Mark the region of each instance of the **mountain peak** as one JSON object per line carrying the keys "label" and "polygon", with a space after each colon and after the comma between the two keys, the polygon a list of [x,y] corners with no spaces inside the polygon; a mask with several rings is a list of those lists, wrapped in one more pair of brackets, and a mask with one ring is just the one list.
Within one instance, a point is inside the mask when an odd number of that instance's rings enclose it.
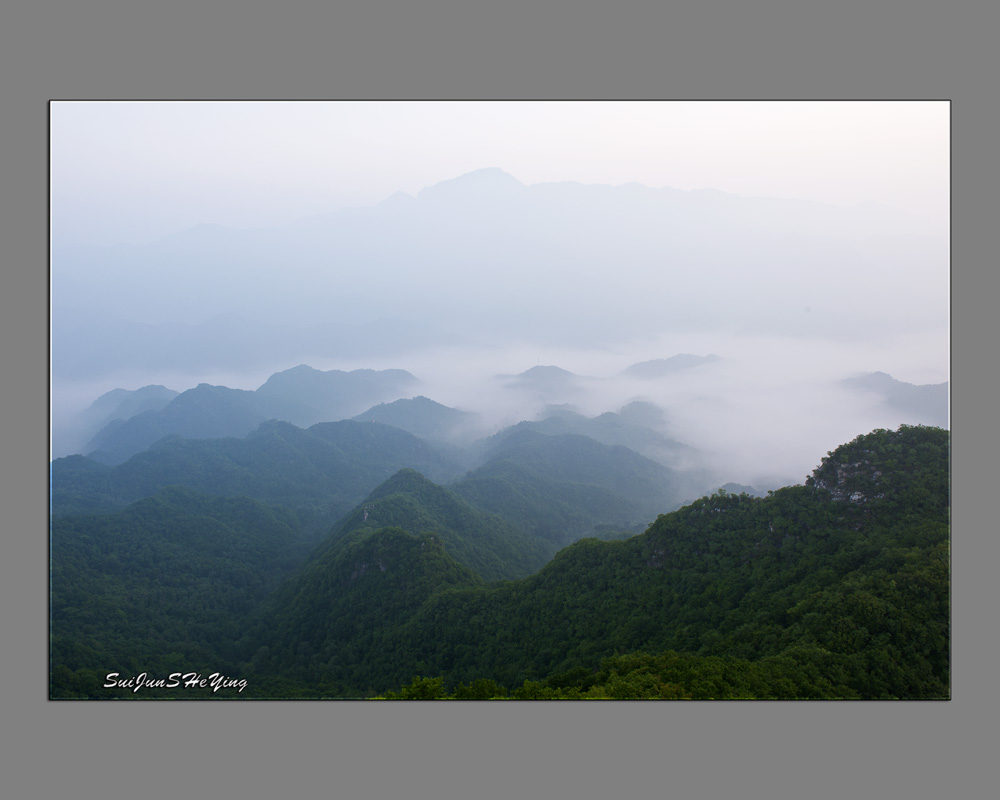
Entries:
{"label": "mountain peak", "polygon": [[402,191],[397,191],[376,205],[381,208],[404,208],[415,202],[415,197]]}
{"label": "mountain peak", "polygon": [[444,200],[451,199],[467,199],[471,197],[495,197],[499,195],[506,195],[526,189],[525,185],[509,174],[498,168],[485,168],[469,172],[452,179],[446,180],[425,188],[418,193],[418,199]]}
{"label": "mountain peak", "polygon": [[877,429],[838,447],[823,458],[821,463],[806,480],[806,485],[830,492],[835,500],[864,505],[874,501],[907,506],[928,508],[936,504],[939,509],[947,507],[950,490],[948,472],[930,466],[948,462],[950,445],[949,432],[939,427],[903,424],[897,430]]}
{"label": "mountain peak", "polygon": [[704,356],[688,354],[678,354],[668,358],[651,360],[634,364],[623,370],[623,374],[635,377],[646,378],[655,378],[662,377],[708,363],[720,360],[718,356],[711,354]]}
{"label": "mountain peak", "polygon": [[444,492],[443,488],[429,480],[421,473],[411,468],[402,468],[370,492],[364,503],[369,503],[396,493],[416,493],[429,491],[434,492]]}

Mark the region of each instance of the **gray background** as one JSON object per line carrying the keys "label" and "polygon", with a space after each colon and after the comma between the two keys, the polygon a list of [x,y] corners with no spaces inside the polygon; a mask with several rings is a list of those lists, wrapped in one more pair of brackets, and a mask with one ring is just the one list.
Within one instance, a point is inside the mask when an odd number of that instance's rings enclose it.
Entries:
{"label": "gray background", "polygon": [[[482,10],[460,2],[365,3],[345,7],[286,2],[265,12],[238,2],[173,2],[142,10],[133,2],[36,2],[5,10],[0,21],[0,83],[3,105],[0,206],[0,341],[3,369],[0,595],[2,633],[0,778],[6,797],[304,797],[610,797],[925,798],[984,796],[996,755],[996,708],[992,677],[996,653],[996,526],[988,515],[996,484],[991,468],[996,429],[985,418],[996,384],[995,257],[985,249],[997,222],[996,92],[997,58],[991,44],[1000,20],[984,3],[956,2],[934,11],[904,2],[829,3],[814,11],[794,2],[699,3],[696,12],[622,1],[598,10],[579,3],[492,3]],[[953,474],[954,616],[953,701],[920,703],[476,704],[280,703],[50,703],[47,697],[47,403],[48,369],[47,240],[47,104],[50,99],[167,98],[499,98],[946,99],[953,100]]]}

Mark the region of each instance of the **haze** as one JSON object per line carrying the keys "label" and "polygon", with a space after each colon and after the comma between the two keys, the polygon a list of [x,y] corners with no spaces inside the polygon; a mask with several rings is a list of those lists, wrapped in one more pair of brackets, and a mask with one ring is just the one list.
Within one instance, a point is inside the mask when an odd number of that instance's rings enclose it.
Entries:
{"label": "haze", "polygon": [[[52,454],[74,414],[107,390],[161,384],[180,392],[202,382],[256,390],[270,374],[304,362],[318,369],[403,368],[423,381],[420,393],[446,405],[481,412],[494,428],[536,416],[551,401],[595,415],[643,397],[665,408],[671,435],[702,450],[738,482],[800,481],[828,450],[874,428],[914,421],[840,385],[842,379],[878,370],[910,384],[937,384],[948,380],[949,270],[948,255],[949,107],[943,102],[520,103],[510,102],[112,103],[56,102],[51,107]],[[537,365],[553,365],[585,378],[572,398],[499,391],[496,375],[515,375]],[[620,375],[631,364],[683,354],[718,355],[721,359],[667,380],[641,381]]]}

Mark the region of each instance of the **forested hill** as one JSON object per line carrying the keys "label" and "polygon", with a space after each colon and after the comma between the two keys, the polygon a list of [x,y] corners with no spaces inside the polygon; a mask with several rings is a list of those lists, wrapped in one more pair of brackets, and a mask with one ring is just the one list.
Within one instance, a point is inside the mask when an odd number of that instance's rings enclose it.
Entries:
{"label": "forested hill", "polygon": [[107,697],[100,689],[109,671],[167,674],[175,670],[233,670],[237,665],[228,658],[227,646],[244,634],[246,616],[299,567],[311,548],[292,513],[245,498],[213,497],[175,485],[114,514],[53,517],[51,532],[50,654],[52,697]]}
{"label": "forested hill", "polygon": [[414,470],[404,469],[374,490],[361,504],[339,522],[324,545],[318,548],[313,560],[320,559],[327,550],[336,549],[341,541],[354,532],[389,527],[398,527],[416,533],[430,530],[441,541],[449,554],[461,563],[473,569],[486,580],[509,579],[523,577],[536,571],[554,555],[555,549],[549,542],[530,535],[518,526],[496,515],[477,510],[447,489],[432,482]]}
{"label": "forested hill", "polygon": [[[828,454],[806,485],[780,489],[763,498],[721,493],[660,516],[645,533],[622,541],[582,540],[564,549],[534,576],[493,586],[479,584],[443,551],[434,550],[435,570],[451,577],[435,586],[425,560],[411,561],[399,547],[426,549],[431,543],[386,530],[356,533],[351,548],[379,548],[389,536],[399,557],[362,572],[347,569],[348,551],[342,548],[333,568],[314,573],[308,592],[301,576],[286,588],[243,647],[261,692],[294,685],[302,696],[362,696],[380,692],[398,696],[638,697],[939,698],[950,697],[949,436],[943,429],[903,426],[898,431],[876,430]],[[369,551],[358,563],[375,564]]]}
{"label": "forested hill", "polygon": [[650,402],[632,401],[617,412],[606,412],[592,418],[566,409],[549,407],[538,421],[524,421],[508,429],[508,433],[528,429],[548,434],[580,434],[606,445],[621,445],[662,464],[675,464],[689,459],[696,452],[691,446],[669,438],[659,431],[666,425],[666,413]]}
{"label": "forested hill", "polygon": [[358,413],[378,402],[396,399],[417,383],[416,377],[403,370],[319,371],[305,365],[274,374],[255,392],[203,384],[176,395],[160,407],[113,420],[98,432],[82,451],[94,459],[110,465],[120,464],[166,436],[180,436],[190,439],[206,439],[244,436],[270,418],[305,427],[322,422],[340,420]]}
{"label": "forested hill", "polygon": [[111,468],[79,455],[55,460],[51,465],[52,511],[55,515],[116,511],[169,485],[183,485],[208,494],[246,497],[294,509],[307,526],[321,526],[324,532],[365,497],[370,490],[404,467],[414,468],[439,481],[454,477],[460,469],[425,442],[404,431],[378,423],[345,420],[318,424],[304,430],[288,423],[271,420],[244,438],[198,439],[169,438]]}
{"label": "forested hill", "polygon": [[622,446],[608,446],[580,434],[547,435],[528,427],[516,426],[495,437],[487,462],[451,485],[453,491],[473,505],[513,521],[535,536],[562,546],[592,533],[596,525],[609,524],[624,529],[651,521],[657,513],[675,508],[689,496],[687,482],[673,470]]}
{"label": "forested hill", "polygon": [[[105,674],[217,669],[247,680],[242,697],[373,697],[944,698],[950,696],[950,574],[949,433],[937,428],[905,426],[863,435],[829,453],[806,482],[758,497],[720,492],[661,515],[642,533],[608,542],[588,537],[569,545],[530,575],[552,545],[516,523],[491,515],[412,469],[393,470],[359,494],[320,546],[312,544],[302,523],[303,508],[266,506],[259,499],[211,496],[187,487],[165,486],[121,511],[53,516],[51,533],[52,697],[137,697],[127,690],[102,688]],[[254,482],[252,462],[303,466],[336,439],[338,452],[379,453],[379,437],[410,437],[387,426],[349,421],[303,431],[277,423],[247,440],[217,440],[229,454],[201,465],[201,474]],[[532,433],[521,444],[543,444],[536,463],[555,458],[549,474],[560,476],[558,453],[581,443]],[[120,476],[118,469],[66,458],[76,486]],[[198,464],[177,441],[176,476]],[[181,698],[213,695],[161,689],[137,696]],[[364,480],[388,466],[378,456],[365,467]],[[525,495],[531,514],[542,511],[541,498]],[[323,484],[304,482],[305,502]],[[505,461],[510,476],[522,469]]]}
{"label": "forested hill", "polygon": [[477,418],[475,414],[448,407],[422,396],[376,405],[353,418],[359,421],[375,421],[394,426],[430,441],[445,441],[463,436],[466,428],[471,428]]}

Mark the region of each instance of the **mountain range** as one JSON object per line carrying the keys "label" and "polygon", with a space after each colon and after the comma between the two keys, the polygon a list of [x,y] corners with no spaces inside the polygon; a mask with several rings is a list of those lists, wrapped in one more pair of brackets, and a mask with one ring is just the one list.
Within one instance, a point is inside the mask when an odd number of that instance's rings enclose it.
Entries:
{"label": "mountain range", "polygon": [[[405,467],[366,492],[318,541],[307,533],[293,507],[168,485],[120,510],[97,514],[55,513],[52,520],[52,698],[137,697],[137,692],[104,686],[107,663],[123,671],[221,670],[246,678],[249,697],[770,698],[933,699],[950,697],[949,435],[934,427],[906,426],[864,434],[828,453],[804,485],[786,487],[759,497],[723,490],[657,516],[643,531],[607,541],[588,536],[565,546],[537,535],[511,517],[488,512],[463,495],[463,480],[446,488]],[[517,431],[497,443],[493,462],[548,474],[552,483],[599,480],[605,470],[593,452],[579,465],[583,437]],[[268,454],[272,476],[281,475],[281,451]],[[138,697],[176,697],[166,688],[150,688]],[[379,424],[349,422],[343,430],[358,433]],[[632,498],[648,495],[636,476]],[[628,487],[618,482],[619,497],[630,499]],[[209,690],[183,697],[212,697]],[[602,457],[622,457],[611,447]]]}
{"label": "mountain range", "polygon": [[[930,241],[917,223],[885,211],[835,208],[814,203],[640,186],[584,185],[572,182],[525,185],[499,170],[486,168],[426,188],[415,197],[396,196],[371,207],[346,209],[280,227],[238,230],[204,225],[142,245],[56,248],[52,259],[52,367],[56,379],[109,374],[117,370],[160,372],[185,369],[247,369],[334,357],[357,358],[408,353],[431,347],[509,342],[513,332],[525,341],[586,349],[675,331],[732,330],[741,335],[856,338],[866,333],[907,330],[948,314],[946,296],[932,292],[948,244]],[[772,291],[759,291],[764,275]]]}
{"label": "mountain range", "polygon": [[949,390],[947,382],[936,384],[916,385],[896,380],[889,374],[882,372],[876,372],[844,379],[843,383],[851,388],[865,392],[877,398],[902,418],[913,420],[940,427],[949,427]]}
{"label": "mountain range", "polygon": [[183,486],[216,496],[243,496],[293,509],[305,526],[330,526],[375,487],[402,468],[417,469],[439,481],[454,478],[462,469],[419,438],[391,426],[347,420],[317,424],[305,430],[288,423],[273,420],[260,424],[251,434],[241,437],[194,439],[172,436],[112,467],[80,455],[55,460],[51,466],[51,506],[53,514],[102,513],[118,510],[137,500],[152,496],[168,486]]}
{"label": "mountain range", "polygon": [[[699,449],[668,436],[670,411],[642,399],[593,417],[559,404],[477,440],[481,417],[419,396],[380,402],[353,417],[301,427],[262,414],[336,415],[420,384],[402,370],[319,371],[303,366],[275,374],[254,393],[206,385],[178,394],[159,386],[102,394],[83,418],[91,424],[109,418],[102,442],[128,442],[123,433],[146,431],[121,457],[69,455],[51,463],[52,697],[130,697],[126,690],[104,690],[101,671],[108,662],[136,671],[219,670],[249,676],[249,697],[624,697],[936,698],[949,696],[949,438],[946,430],[921,425],[875,430],[829,452],[805,482],[765,493],[698,466]],[[916,387],[876,374],[844,384],[913,418],[947,409],[946,387]],[[550,391],[595,381],[552,366],[497,380]],[[715,359],[678,359],[679,370],[656,368],[648,379],[673,381]]]}
{"label": "mountain range", "polygon": [[[124,402],[116,408],[113,419],[97,432],[83,449],[90,457],[107,464],[119,464],[163,438],[173,435],[191,439],[244,436],[266,420],[276,419],[302,426],[348,418],[384,399],[396,399],[419,382],[405,370],[320,371],[304,365],[273,374],[256,392],[203,384],[181,393],[157,394],[161,402],[140,413],[134,404],[127,410]],[[105,395],[99,401],[103,406],[110,395]]]}

